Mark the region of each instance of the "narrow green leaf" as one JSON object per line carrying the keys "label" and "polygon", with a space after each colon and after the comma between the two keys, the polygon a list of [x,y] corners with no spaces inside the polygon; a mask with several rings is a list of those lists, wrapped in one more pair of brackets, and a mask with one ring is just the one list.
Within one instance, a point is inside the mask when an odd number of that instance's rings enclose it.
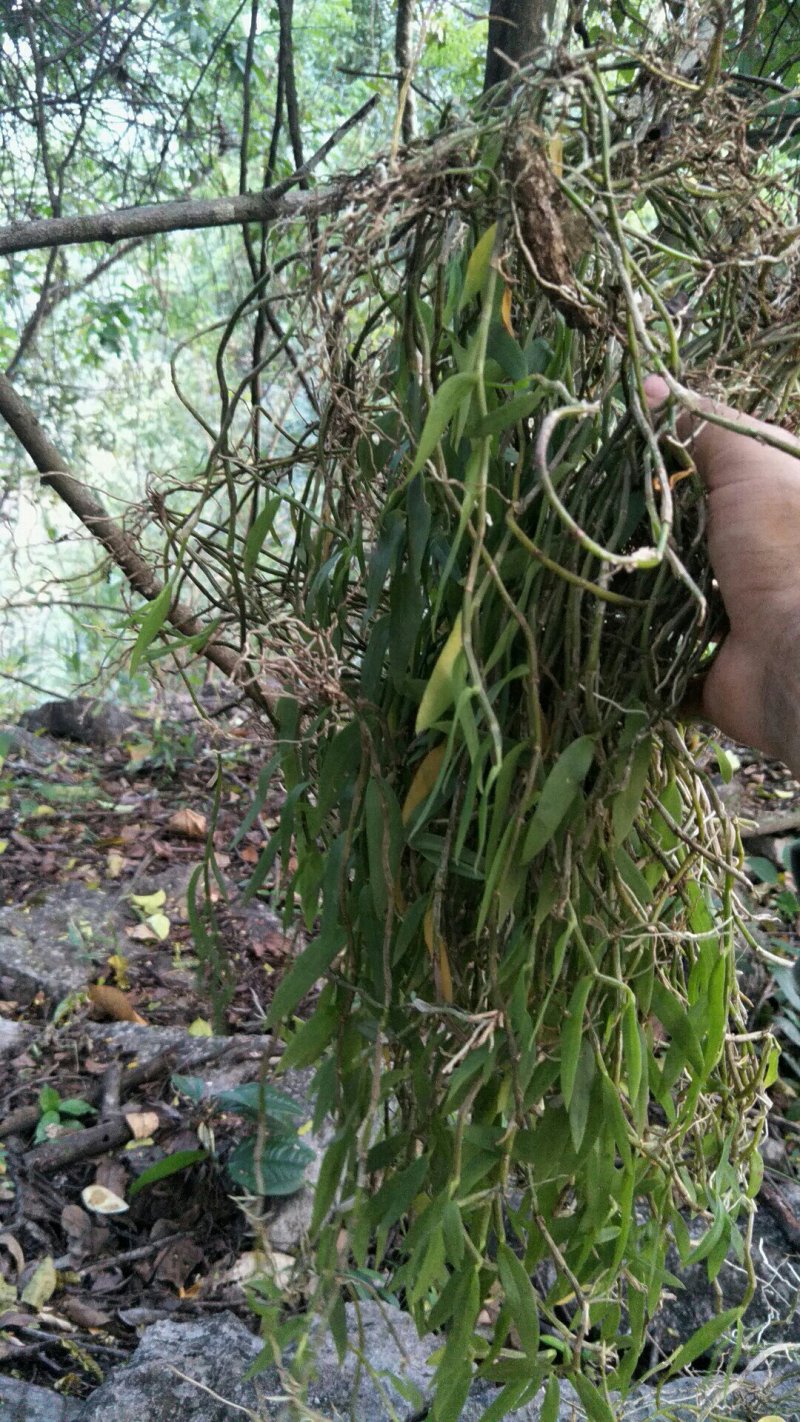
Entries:
{"label": "narrow green leaf", "polygon": [[545,1390],[539,1418],[539,1422],[558,1422],[560,1399],[560,1387],[558,1378],[554,1376],[549,1378]]}
{"label": "narrow green leaf", "polygon": [[567,1017],[561,1033],[561,1051],[560,1080],[565,1104],[569,1109],[577,1072],[583,1032],[583,1019],[588,995],[594,980],[591,976],[584,976],[578,982],[573,991],[567,1011]]}
{"label": "narrow green leaf", "polygon": [[731,1308],[709,1320],[698,1329],[673,1355],[670,1361],[670,1372],[676,1372],[688,1366],[710,1350],[725,1330],[736,1323],[740,1317],[741,1309]]}
{"label": "narrow green leaf", "polygon": [[640,806],[649,770],[651,758],[651,739],[647,737],[636,746],[627,774],[624,787],[615,798],[612,805],[612,821],[614,844],[621,845],[630,832]]}
{"label": "narrow green leaf", "polygon": [[719,956],[716,961],[711,973],[708,988],[703,1045],[704,1060],[707,1072],[711,1071],[716,1064],[722,1051],[727,1026],[729,1001],[727,988],[728,978],[728,965],[725,956]]}
{"label": "narrow green leaf", "polygon": [[539,1331],[538,1300],[530,1278],[523,1264],[506,1243],[502,1242],[498,1247],[498,1262],[500,1279],[517,1331],[523,1350],[530,1359],[535,1359],[539,1346]]}
{"label": "narrow green leaf", "polygon": [[705,1072],[703,1049],[686,1011],[674,996],[659,982],[655,981],[653,985],[651,1007],[672,1039],[673,1043],[682,1051],[685,1061],[702,1076]]}
{"label": "narrow green leaf", "polygon": [[481,1415],[479,1422],[499,1422],[518,1406],[529,1385],[527,1378],[522,1378],[508,1382],[499,1392],[489,1406]]}
{"label": "narrow green leaf", "polygon": [[243,555],[243,568],[245,580],[250,581],[264,542],[274,523],[275,517],[281,502],[281,496],[276,494],[266,499],[263,507],[252,524],[247,535]]}
{"label": "narrow green leaf", "polygon": [[455,667],[463,648],[462,615],[459,611],[451,631],[440,653],[424,691],[417,714],[415,732],[417,736],[426,730],[440,718],[454,700],[456,689],[454,678]]}
{"label": "narrow green leaf", "polygon": [[130,675],[135,673],[144,654],[163,626],[167,618],[172,600],[172,585],[168,582],[157,596],[150,602],[142,622],[130,659]]}
{"label": "narrow green leaf", "polygon": [[365,811],[370,890],[376,915],[382,922],[386,913],[398,868],[404,837],[400,808],[391,788],[386,782],[380,783],[373,777],[369,780],[365,795]]}
{"label": "narrow green leaf", "polygon": [[202,1149],[188,1149],[175,1152],[152,1165],[132,1181],[127,1192],[129,1200],[133,1198],[145,1187],[179,1172],[208,1158],[208,1153]]}
{"label": "narrow green leaf", "polygon": [[622,1029],[623,1049],[629,1101],[633,1104],[637,1101],[642,1072],[642,1044],[635,1002],[629,998],[626,1003],[622,1015]]}
{"label": "narrow green leaf", "polygon": [[245,837],[262,811],[276,770],[281,760],[281,751],[271,757],[266,766],[260,771],[253,800],[243,820],[239,825],[231,841],[231,848],[236,847],[241,840]]}
{"label": "narrow green leaf", "polygon": [[323,1224],[336,1195],[349,1150],[353,1147],[353,1139],[345,1124],[338,1136],[329,1145],[322,1160],[319,1175],[314,1192],[314,1206],[309,1231],[312,1238]]}
{"label": "narrow green leaf", "polygon": [[294,1068],[302,1068],[316,1063],[333,1037],[339,1021],[339,1014],[335,1004],[320,1004],[311,1017],[300,1025],[297,1030],[289,1036],[287,1045],[280,1059],[279,1068],[281,1072]]}
{"label": "narrow green leaf", "polygon": [[639,904],[645,907],[651,902],[653,895],[650,887],[644,875],[624,848],[620,846],[616,849],[614,857],[616,866],[622,880]]}
{"label": "narrow green leaf", "polygon": [[316,820],[321,824],[334,805],[339,804],[355,782],[360,768],[362,752],[361,735],[358,723],[354,720],[349,722],[333,737],[323,754],[317,790]]}
{"label": "narrow green leaf", "polygon": [[582,736],[566,747],[551,770],[544,784],[524,840],[521,860],[522,864],[527,864],[553,837],[574,801],[593,761],[596,742],[592,736]]}
{"label": "narrow green leaf", "polygon": [[449,1263],[456,1269],[460,1269],[463,1261],[465,1250],[465,1233],[463,1221],[460,1209],[454,1200],[450,1200],[446,1203],[442,1216],[442,1233]]}
{"label": "narrow green leaf", "polygon": [[543,400],[544,392],[537,390],[516,395],[485,416],[473,427],[474,435],[477,439],[482,439],[500,432],[519,421],[528,417]]}
{"label": "narrow green leaf", "polygon": [[301,953],[279,985],[270,1008],[267,1024],[271,1028],[283,1018],[291,1015],[300,1001],[326,971],[345,944],[345,930],[340,924],[333,924]]}
{"label": "narrow green leaf", "polygon": [[[589,1123],[596,1075],[596,1066],[594,1050],[589,1039],[584,1039],[581,1043],[573,1087],[568,1112],[571,1137],[576,1153],[580,1150]],[[595,1112],[592,1135],[595,1136],[599,1127],[599,1108],[595,1098]]]}
{"label": "narrow green leaf", "polygon": [[452,418],[464,400],[470,399],[476,385],[476,376],[472,371],[452,375],[442,383],[431,402],[422,432],[416,455],[408,477],[412,478],[420,472],[440,442]]}
{"label": "narrow green leaf", "polygon": [[419,582],[422,577],[423,562],[430,532],[432,516],[430,507],[425,496],[424,482],[422,476],[418,476],[409,483],[406,498],[407,531],[409,554],[409,562],[413,576]]}
{"label": "narrow green leaf", "polygon": [[462,310],[466,304],[480,293],[487,275],[496,237],[497,224],[493,223],[477,242],[469,258],[458,309]]}
{"label": "narrow green leaf", "polygon": [[370,1202],[369,1209],[370,1222],[385,1228],[395,1223],[408,1209],[421,1188],[430,1168],[430,1157],[424,1155],[419,1157],[403,1170],[391,1175],[381,1186]]}
{"label": "narrow green leaf", "polygon": [[579,1396],[590,1422],[615,1422],[614,1413],[593,1383],[587,1378],[579,1374],[571,1374],[571,1380]]}

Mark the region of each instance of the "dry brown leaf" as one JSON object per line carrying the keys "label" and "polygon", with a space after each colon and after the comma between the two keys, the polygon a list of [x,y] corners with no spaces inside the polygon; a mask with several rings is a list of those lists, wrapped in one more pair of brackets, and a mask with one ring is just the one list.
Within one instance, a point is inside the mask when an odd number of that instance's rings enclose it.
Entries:
{"label": "dry brown leaf", "polygon": [[126,933],[127,937],[136,941],[147,942],[159,941],[158,936],[152,928],[146,923],[141,923],[135,926],[127,928]]}
{"label": "dry brown leaf", "polygon": [[174,813],[170,818],[167,825],[168,830],[192,839],[205,839],[207,832],[207,821],[206,816],[189,808],[185,808]]}
{"label": "dry brown leaf", "polygon": [[154,1273],[159,1281],[172,1284],[178,1289],[184,1289],[187,1279],[204,1259],[204,1251],[190,1239],[184,1237],[166,1248],[160,1257]]}
{"label": "dry brown leaf", "polygon": [[90,1217],[81,1207],[71,1202],[63,1208],[61,1214],[61,1226],[70,1240],[79,1239],[89,1234],[93,1227]]}
{"label": "dry brown leaf", "polygon": [[158,1130],[160,1126],[160,1118],[156,1112],[148,1111],[126,1113],[125,1119],[135,1140],[143,1140],[153,1136]]}
{"label": "dry brown leaf", "polygon": [[[31,1314],[11,1308],[3,1310],[0,1314],[0,1329],[4,1330],[9,1328],[20,1327],[30,1327],[32,1322]],[[0,1352],[0,1358],[6,1359],[13,1351],[13,1347]],[[0,1290],[0,1299],[3,1295],[2,1289]]]}
{"label": "dry brown leaf", "polygon": [[146,1020],[136,1011],[127,995],[119,989],[107,984],[92,984],[88,990],[88,997],[93,1006],[105,1016],[117,1021],[124,1021],[131,1022],[141,1025],[147,1025]]}
{"label": "dry brown leaf", "polygon": [[16,1265],[17,1277],[21,1275],[25,1268],[25,1257],[22,1249],[15,1237],[10,1232],[3,1232],[0,1236],[0,1243],[11,1255]]}
{"label": "dry brown leaf", "polygon": [[109,1156],[99,1161],[95,1173],[94,1184],[102,1186],[124,1199],[129,1179],[129,1173],[125,1165],[122,1161]]}
{"label": "dry brown leaf", "polygon": [[106,1327],[111,1321],[111,1315],[105,1311],[95,1308],[84,1300],[77,1297],[68,1296],[60,1302],[61,1311],[68,1320],[79,1327],[89,1329]]}

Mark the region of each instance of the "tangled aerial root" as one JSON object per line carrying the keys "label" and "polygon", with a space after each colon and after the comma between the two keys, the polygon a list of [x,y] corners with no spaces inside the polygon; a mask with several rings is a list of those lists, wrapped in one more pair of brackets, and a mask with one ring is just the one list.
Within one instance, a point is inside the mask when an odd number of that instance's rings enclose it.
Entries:
{"label": "tangled aerial root", "polygon": [[[688,78],[665,41],[660,56],[597,50],[521,77],[504,107],[494,106],[343,184],[342,210],[309,231],[275,229],[273,285],[254,290],[224,334],[220,371],[237,325],[260,311],[281,316],[274,365],[297,393],[274,418],[274,450],[253,456],[254,427],[269,417],[244,406],[252,371],[227,406],[207,478],[232,504],[225,536],[201,550],[232,576],[224,617],[244,627],[250,660],[280,667],[279,747],[288,796],[280,828],[254,875],[256,889],[280,852],[286,886],[318,934],[277,992],[272,1020],[288,1019],[309,985],[329,973],[315,1016],[290,1036],[287,1062],[320,1062],[321,1108],[337,1111],[340,1129],[325,1161],[315,1207],[317,1308],[336,1310],[351,1267],[388,1271],[421,1328],[449,1330],[438,1378],[453,1405],[474,1369],[523,1393],[562,1369],[591,1397],[630,1380],[663,1284],[669,1241],[716,1273],[730,1247],[746,1261],[766,1096],[777,1062],[769,1040],[749,1030],[733,967],[739,871],[735,835],[670,718],[725,629],[705,553],[703,491],[676,430],[676,414],[706,392],[791,427],[796,423],[800,240],[794,222],[798,175],[775,94],[699,66]],[[660,371],[676,397],[656,419],[646,408],[643,379]],[[495,1321],[489,1344],[474,1332],[484,1306]],[[699,1246],[686,1229],[692,1216],[708,1226]]]}

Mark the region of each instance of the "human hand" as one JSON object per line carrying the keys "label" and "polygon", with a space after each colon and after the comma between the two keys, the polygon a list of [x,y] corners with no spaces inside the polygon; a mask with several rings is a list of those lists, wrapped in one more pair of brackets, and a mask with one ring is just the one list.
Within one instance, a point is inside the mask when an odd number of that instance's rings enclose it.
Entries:
{"label": "human hand", "polygon": [[[687,412],[680,416],[678,430],[706,486],[709,513],[708,534],[709,555],[728,616],[729,631],[702,685],[702,715],[736,740],[783,759],[796,774],[800,774],[800,440],[797,457],[759,442],[759,432],[795,442],[782,430],[710,401],[702,406],[742,425],[742,433],[730,431]],[[650,408],[663,404],[670,392],[663,378],[651,375],[644,384]]]}

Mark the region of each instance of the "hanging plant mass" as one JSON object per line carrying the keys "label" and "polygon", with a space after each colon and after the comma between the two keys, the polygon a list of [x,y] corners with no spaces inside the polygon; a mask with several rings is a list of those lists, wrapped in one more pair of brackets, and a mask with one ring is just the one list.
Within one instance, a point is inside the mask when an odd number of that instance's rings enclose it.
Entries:
{"label": "hanging plant mass", "polygon": [[[286,1065],[317,1065],[318,1110],[338,1120],[315,1195],[315,1311],[341,1329],[347,1277],[378,1278],[424,1330],[443,1332],[433,1419],[457,1418],[474,1372],[505,1387],[496,1417],[558,1375],[572,1379],[592,1417],[607,1417],[610,1391],[630,1383],[663,1287],[669,1247],[717,1272],[729,1251],[746,1263],[766,1096],[777,1069],[772,1039],[748,1033],[734,966],[734,935],[742,933],[736,836],[672,719],[726,629],[705,552],[705,502],[682,412],[708,393],[792,427],[796,269],[783,222],[790,167],[776,140],[767,160],[741,137],[759,117],[750,93],[716,76],[712,49],[687,77],[674,59],[598,51],[531,74],[502,99],[353,180],[338,211],[311,230],[293,328],[324,402],[284,455],[251,471],[264,511],[242,548],[241,578],[253,609],[251,649],[285,678],[276,755],[287,793],[280,825],[249,886],[256,893],[279,854],[288,905],[301,904],[312,940],[276,991],[271,1022],[286,1026]],[[729,1310],[670,1361],[676,1367],[710,1348],[737,1320]],[[674,398],[648,410],[643,381],[652,371],[666,376]],[[298,1002],[321,977],[325,982],[310,1020],[291,1023]],[[291,550],[260,548],[276,517],[291,533]]]}

